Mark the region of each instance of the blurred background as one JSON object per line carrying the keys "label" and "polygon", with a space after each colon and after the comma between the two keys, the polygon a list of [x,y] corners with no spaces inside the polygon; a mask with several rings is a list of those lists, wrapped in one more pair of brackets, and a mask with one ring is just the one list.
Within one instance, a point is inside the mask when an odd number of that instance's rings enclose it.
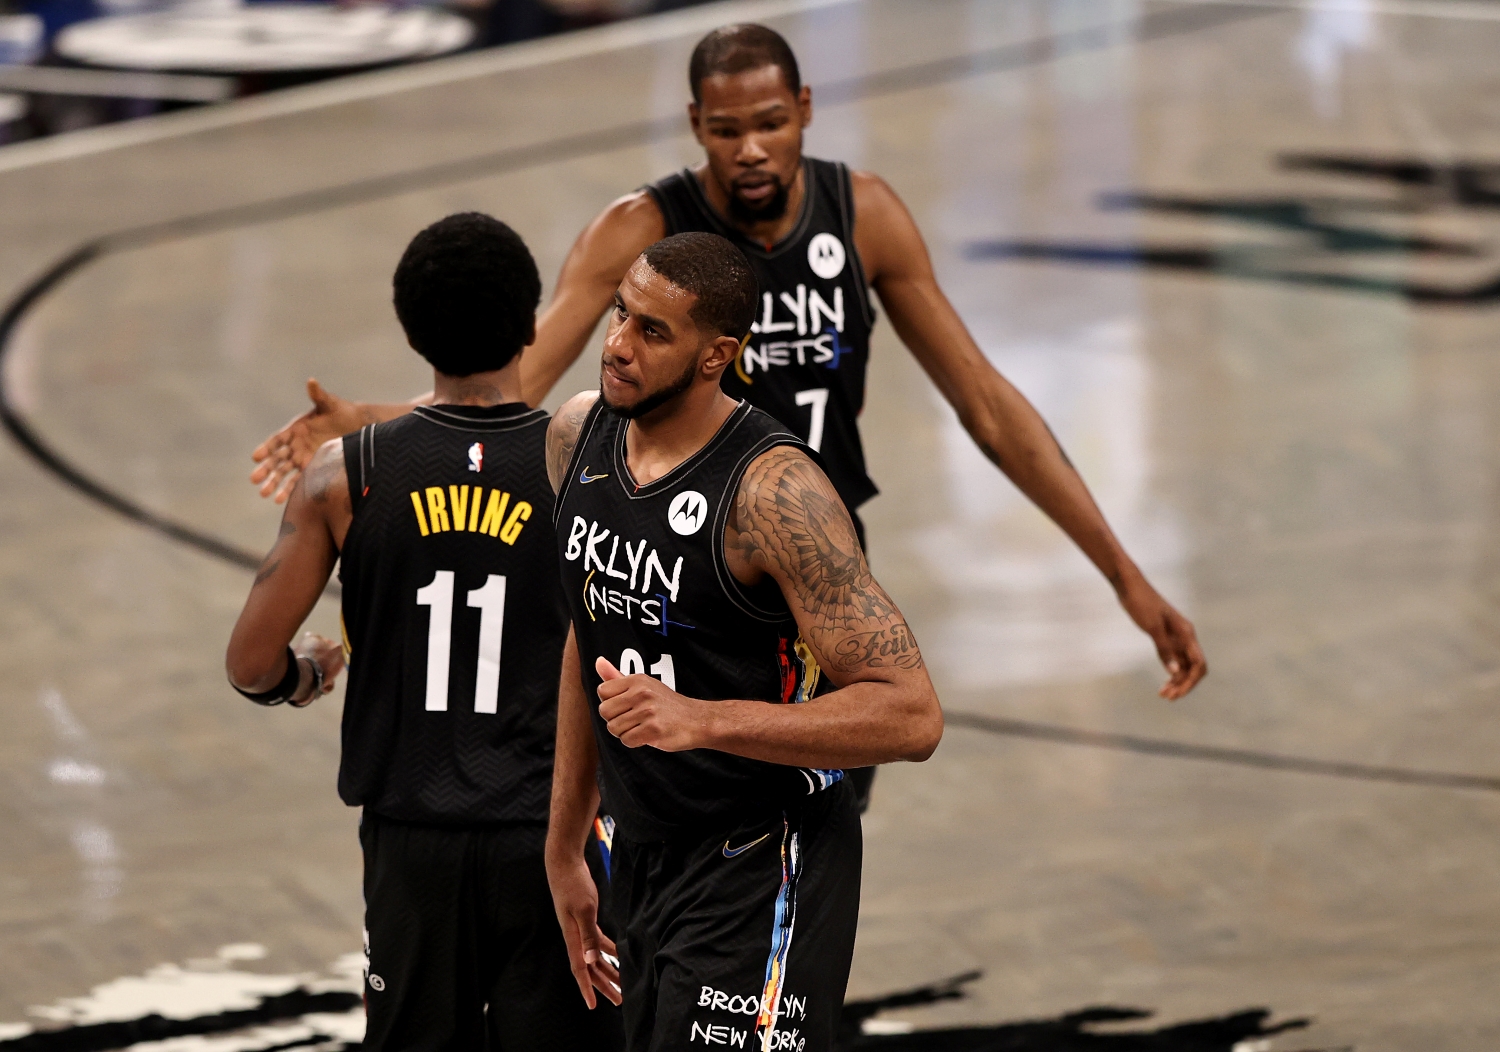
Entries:
{"label": "blurred background", "polygon": [[702,4],[701,0],[277,0],[0,0],[0,144],[216,102],[342,75],[527,40],[614,21]]}

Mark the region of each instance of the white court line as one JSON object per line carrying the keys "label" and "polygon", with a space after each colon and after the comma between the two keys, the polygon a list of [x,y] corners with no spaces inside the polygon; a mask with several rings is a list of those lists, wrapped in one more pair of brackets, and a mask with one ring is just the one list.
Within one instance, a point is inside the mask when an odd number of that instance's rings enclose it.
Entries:
{"label": "white court line", "polygon": [[1500,21],[1500,4],[1473,0],[1162,0],[1166,2],[1190,4],[1218,4],[1232,6],[1257,7],[1299,11],[1316,10],[1320,12],[1332,12],[1345,11],[1392,16],[1422,17],[1479,21]]}
{"label": "white court line", "polygon": [[146,143],[496,74],[541,66],[705,32],[728,22],[757,21],[797,14],[863,0],[724,0],[718,3],[581,30],[544,39],[479,51],[397,69],[349,76],[303,87],[289,88],[204,109],[172,113],[0,147],[0,172],[12,171]]}

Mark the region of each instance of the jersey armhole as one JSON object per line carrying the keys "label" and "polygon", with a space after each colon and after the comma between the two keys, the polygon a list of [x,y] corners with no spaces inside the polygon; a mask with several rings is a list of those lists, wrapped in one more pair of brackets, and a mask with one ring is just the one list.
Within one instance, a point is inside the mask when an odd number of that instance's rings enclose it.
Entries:
{"label": "jersey armhole", "polygon": [[725,551],[725,538],[729,516],[745,472],[756,458],[777,447],[790,446],[805,454],[826,474],[826,465],[819,454],[794,435],[783,431],[765,436],[747,451],[736,465],[722,494],[714,518],[714,532],[711,544],[714,567],[724,594],[744,613],[758,620],[770,623],[783,623],[790,617],[790,610],[784,606],[781,611],[769,610],[757,604],[747,588],[730,572]]}
{"label": "jersey armhole", "polygon": [[373,465],[373,448],[374,440],[373,425],[368,425],[357,432],[343,437],[344,462],[348,484],[352,515],[357,515],[363,500],[369,491],[370,469]]}
{"label": "jersey armhole", "polygon": [[875,309],[870,296],[870,285],[859,254],[855,237],[855,226],[856,216],[851,171],[846,163],[835,161],[836,167],[840,219],[846,233],[849,255],[857,282],[861,308],[867,325],[873,328],[876,318]]}
{"label": "jersey armhole", "polygon": [[675,198],[678,194],[687,192],[687,188],[681,184],[685,176],[683,172],[677,172],[658,181],[642,187],[651,197],[661,211],[667,236],[683,232],[687,228]]}
{"label": "jersey armhole", "polygon": [[561,487],[557,493],[554,505],[553,518],[554,528],[560,521],[565,497],[569,491],[584,453],[584,448],[595,426],[604,407],[602,394],[594,403],[580,428],[578,441],[575,446]]}

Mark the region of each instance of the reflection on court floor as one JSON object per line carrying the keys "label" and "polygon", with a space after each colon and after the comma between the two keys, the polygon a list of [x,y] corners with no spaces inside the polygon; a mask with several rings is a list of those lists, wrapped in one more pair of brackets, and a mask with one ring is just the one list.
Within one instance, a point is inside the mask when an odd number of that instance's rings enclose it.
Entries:
{"label": "reflection on court floor", "polygon": [[[224,687],[221,652],[251,564],[274,536],[276,513],[245,482],[248,449],[297,410],[308,375],[356,398],[390,398],[426,389],[389,310],[390,271],[411,233],[442,214],[475,207],[513,221],[552,276],[576,233],[609,200],[697,157],[682,117],[684,60],[698,34],[729,15],[769,19],[799,50],[816,103],[808,150],[878,171],[912,207],[946,287],[987,354],[1043,409],[1132,553],[1200,626],[1212,674],[1176,707],[1157,700],[1154,659],[1106,586],[976,452],[886,323],[878,326],[863,428],[882,495],[866,507],[875,570],[911,620],[954,721],[933,761],[884,770],[865,826],[866,871],[847,1048],[1465,1052],[1497,1045],[1493,695],[1500,676],[1500,358],[1496,358],[1494,61],[1500,14],[1483,3],[1338,0],[1195,4],[1141,0],[779,0],[692,13],[0,152],[3,403],[37,445],[0,444],[3,734],[0,745],[0,1039],[48,1049],[156,1014],[180,1029],[90,1037],[183,1051],[335,1046],[358,1038],[359,857],[353,817],[334,796],[339,696],[300,712],[252,710]],[[550,404],[597,381],[587,361],[562,380]],[[336,607],[325,601],[312,627],[336,633]],[[163,983],[197,1001],[152,1000]]]}

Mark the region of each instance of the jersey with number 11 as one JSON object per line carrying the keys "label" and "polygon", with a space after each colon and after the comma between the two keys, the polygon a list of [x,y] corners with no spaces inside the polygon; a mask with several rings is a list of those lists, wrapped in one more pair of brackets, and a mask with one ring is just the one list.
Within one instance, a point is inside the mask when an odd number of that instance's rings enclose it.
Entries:
{"label": "jersey with number 11", "polygon": [[444,823],[505,822],[546,823],[558,678],[568,618],[561,598],[545,462],[546,414],[517,402],[496,406],[433,406],[347,436],[343,443],[354,517],[341,554],[342,616],[350,669],[344,715],[339,791],[345,801],[397,820]]}

